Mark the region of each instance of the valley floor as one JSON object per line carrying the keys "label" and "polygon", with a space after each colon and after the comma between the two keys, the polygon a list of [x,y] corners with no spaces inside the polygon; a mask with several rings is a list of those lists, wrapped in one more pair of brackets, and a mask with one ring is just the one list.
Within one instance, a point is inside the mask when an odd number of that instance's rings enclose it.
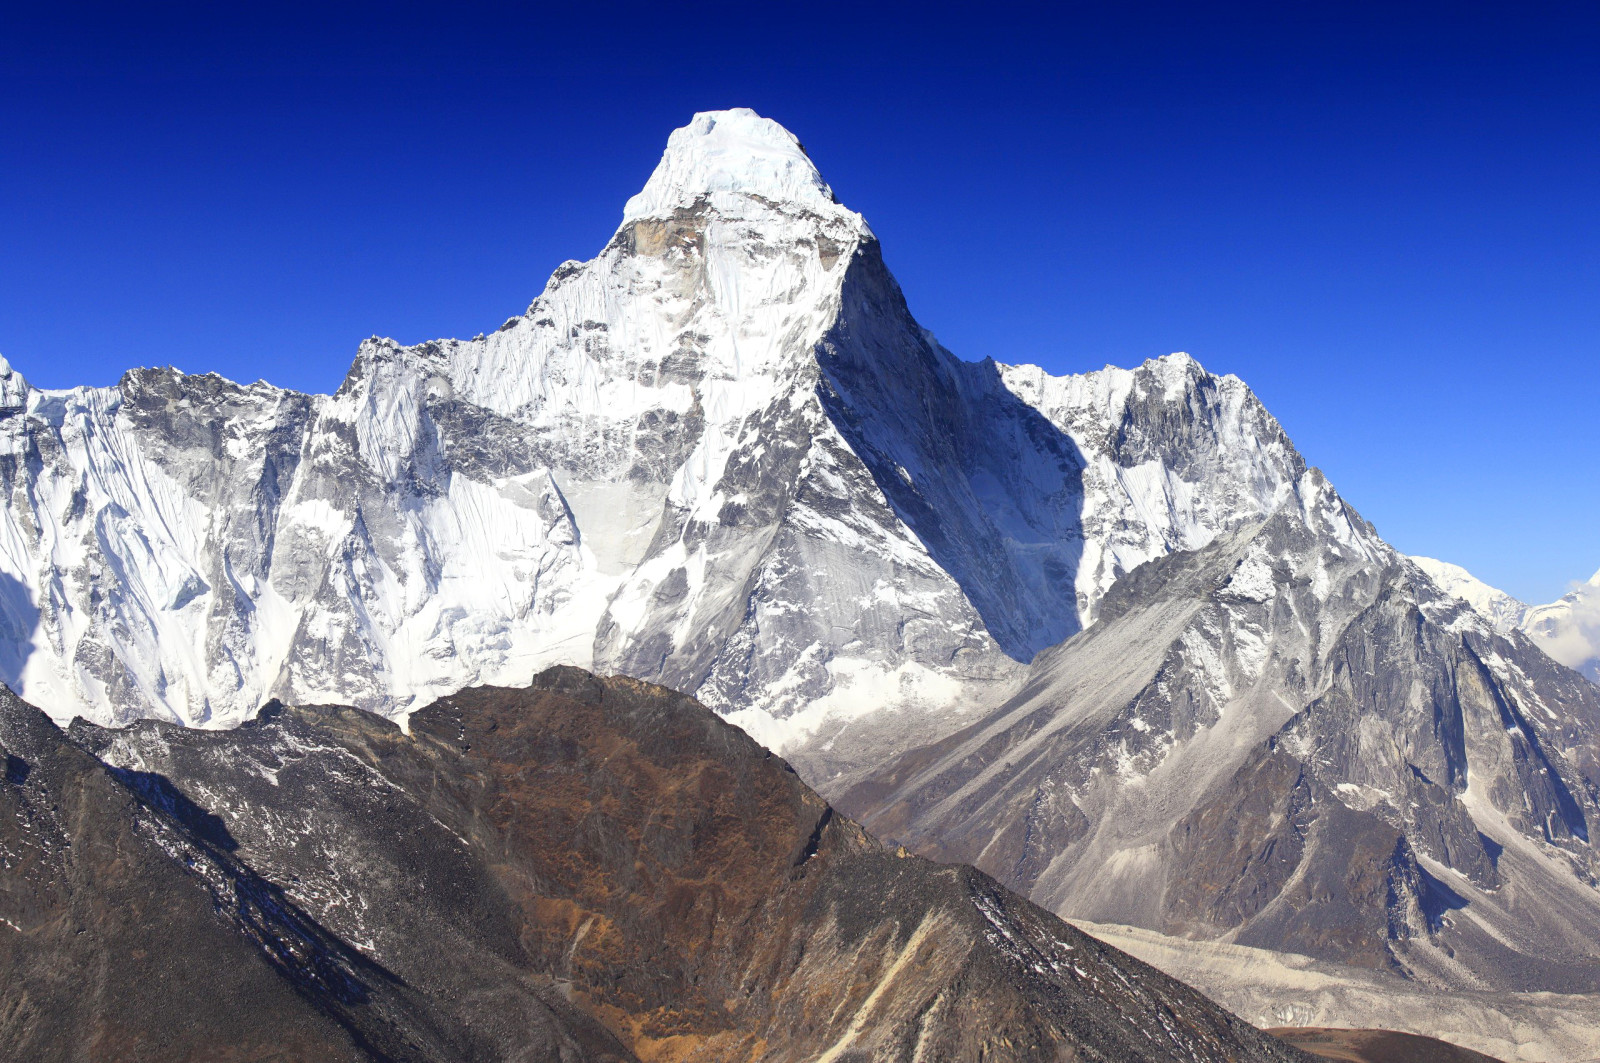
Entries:
{"label": "valley floor", "polygon": [[1384,1030],[1301,1027],[1274,1028],[1268,1032],[1295,1046],[1320,1057],[1345,1063],[1500,1063],[1491,1057],[1433,1038]]}
{"label": "valley floor", "polygon": [[1223,943],[1183,940],[1135,927],[1070,920],[1081,929],[1195,987],[1258,1027],[1312,1027],[1334,1025],[1392,1030],[1434,1037],[1513,1063],[1590,1063],[1600,1059],[1600,996],[1541,993],[1481,993],[1435,990],[1374,971],[1327,963],[1299,955]]}

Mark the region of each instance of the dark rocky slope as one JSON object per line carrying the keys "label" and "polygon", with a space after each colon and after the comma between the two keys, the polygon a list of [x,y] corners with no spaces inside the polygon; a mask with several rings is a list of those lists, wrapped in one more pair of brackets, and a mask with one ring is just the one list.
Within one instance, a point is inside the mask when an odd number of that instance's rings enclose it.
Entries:
{"label": "dark rocky slope", "polygon": [[896,758],[832,798],[877,835],[937,859],[971,863],[1061,915],[1308,955],[1454,989],[1586,993],[1599,991],[1600,860],[1590,835],[1600,811],[1600,690],[1535,650],[1520,634],[1504,637],[1396,555],[1313,473],[1308,488],[1259,525],[1243,528],[1198,551],[1169,554],[1130,572],[1107,594],[1097,624],[1036,658],[1018,695],[967,728]]}
{"label": "dark rocky slope", "polygon": [[413,716],[409,734],[379,717],[347,708],[275,708],[236,732],[203,732],[147,722],[121,732],[75,723],[68,739],[32,708],[9,696],[0,707],[7,771],[0,897],[0,1035],[31,1058],[444,1059],[843,1060],[889,1059],[1284,1060],[1305,1058],[1144,964],[1095,941],[967,867],[940,867],[879,845],[805,786],[785,763],[690,699],[647,684],[556,668],[524,690],[478,688],[441,701]]}
{"label": "dark rocky slope", "polygon": [[504,994],[521,1006],[514,1025],[488,1037],[470,1028],[470,1015],[407,983],[311,917],[291,895],[248,865],[226,824],[158,776],[107,767],[68,738],[38,710],[0,690],[0,757],[7,767],[0,788],[0,1039],[6,1059],[46,1061],[288,1061],[558,1059],[627,1059],[627,1052],[603,1027],[545,987],[511,985]]}
{"label": "dark rocky slope", "polygon": [[1501,1063],[1492,1057],[1432,1038],[1383,1030],[1292,1027],[1273,1030],[1277,1036],[1317,1056],[1346,1063]]}

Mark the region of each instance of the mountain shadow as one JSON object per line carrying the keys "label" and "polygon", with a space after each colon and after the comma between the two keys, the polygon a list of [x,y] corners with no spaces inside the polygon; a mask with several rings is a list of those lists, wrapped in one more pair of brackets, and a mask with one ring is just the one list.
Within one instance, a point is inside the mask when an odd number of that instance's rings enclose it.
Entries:
{"label": "mountain shadow", "polygon": [[27,663],[33,651],[33,637],[39,626],[40,614],[28,588],[22,581],[8,572],[0,571],[0,681],[13,689],[18,689]]}
{"label": "mountain shadow", "polygon": [[961,362],[914,322],[899,286],[883,263],[877,241],[865,240],[843,283],[839,316],[818,350],[823,375],[818,390],[824,409],[869,471],[898,518],[918,537],[938,565],[956,581],[1004,653],[1024,663],[1081,628],[1076,576],[1083,553],[1084,457],[1071,437],[1007,388],[993,360]]}

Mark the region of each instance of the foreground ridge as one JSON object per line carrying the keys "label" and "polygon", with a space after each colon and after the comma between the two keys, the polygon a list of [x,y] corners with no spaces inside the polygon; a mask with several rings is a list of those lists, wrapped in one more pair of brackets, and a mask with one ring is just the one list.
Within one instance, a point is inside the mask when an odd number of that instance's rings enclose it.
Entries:
{"label": "foreground ridge", "polygon": [[[0,1009],[7,1043],[31,1060],[70,1059],[92,1043],[182,1060],[251,1053],[278,1030],[287,1059],[603,1059],[1298,1060],[1304,1058],[1159,972],[1077,931],[968,868],[938,866],[881,847],[802,784],[786,764],[691,700],[656,686],[563,668],[544,672],[529,689],[469,689],[414,714],[410,733],[358,709],[276,707],[234,732],[201,732],[148,723],[113,732],[79,722],[67,736],[15,697],[0,702],[7,772],[0,831],[8,856],[0,875]],[[84,949],[99,954],[104,973],[92,994],[59,977]],[[121,977],[143,965],[194,983],[178,998]],[[162,924],[139,917],[160,905]]]}

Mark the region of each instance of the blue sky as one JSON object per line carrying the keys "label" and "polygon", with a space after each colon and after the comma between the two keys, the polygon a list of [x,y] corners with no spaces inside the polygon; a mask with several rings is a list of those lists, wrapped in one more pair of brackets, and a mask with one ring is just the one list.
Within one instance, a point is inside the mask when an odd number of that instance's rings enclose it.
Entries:
{"label": "blue sky", "polygon": [[981,5],[810,5],[338,6],[163,6],[155,13],[70,5],[10,14],[0,41],[0,352],[38,385],[111,384],[131,365],[161,364],[324,392],[337,386],[360,339],[375,332],[409,342],[488,331],[524,308],[557,263],[597,252],[653,166],[669,131],[700,109],[750,105],[796,132],[844,202],[868,216],[916,314],[956,353],[1079,371],[1181,350],[1251,383],[1306,455],[1400,549],[1451,559],[1523,598],[1547,601],[1600,564],[1600,15],[1594,5]]}

